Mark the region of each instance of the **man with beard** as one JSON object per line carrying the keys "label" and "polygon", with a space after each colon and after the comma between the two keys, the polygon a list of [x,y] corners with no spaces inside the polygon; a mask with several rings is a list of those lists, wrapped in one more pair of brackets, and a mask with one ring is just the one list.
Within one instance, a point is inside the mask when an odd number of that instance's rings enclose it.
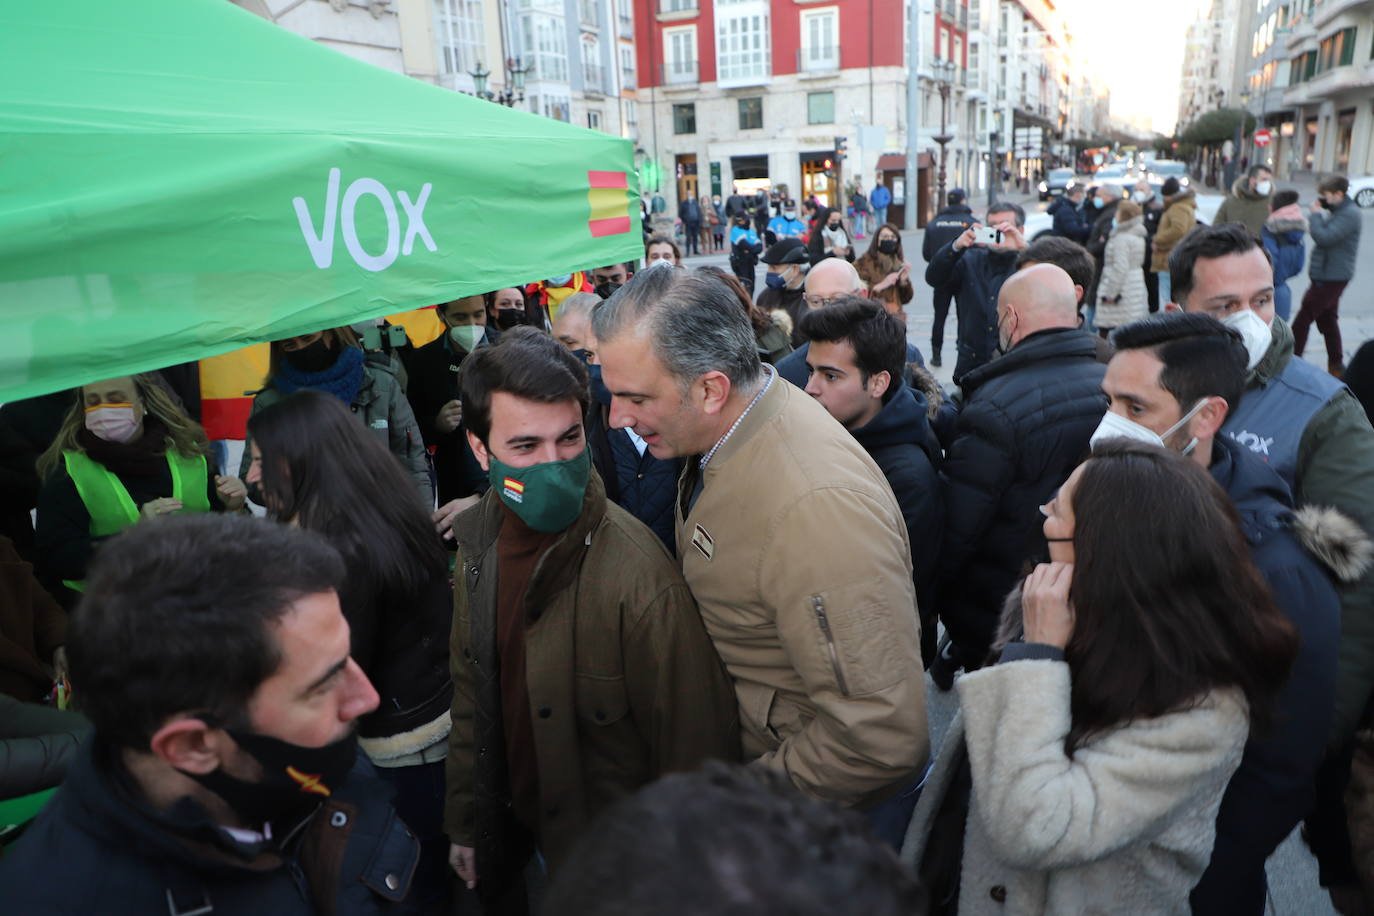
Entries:
{"label": "man with beard", "polygon": [[406,897],[418,857],[418,843],[390,808],[389,791],[357,748],[356,719],[378,707],[378,694],[350,654],[350,631],[335,594],[345,572],[341,558],[322,538],[305,531],[237,515],[198,515],[136,526],[107,544],[94,565],[83,604],[73,618],[67,645],[73,689],[94,729],[59,793],[0,864],[7,911],[52,914],[240,913],[307,914],[381,914]]}

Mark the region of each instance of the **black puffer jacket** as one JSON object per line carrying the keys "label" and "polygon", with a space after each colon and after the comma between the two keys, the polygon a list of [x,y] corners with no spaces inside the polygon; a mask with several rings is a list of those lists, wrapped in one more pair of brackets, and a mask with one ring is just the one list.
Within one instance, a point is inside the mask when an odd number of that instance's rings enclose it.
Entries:
{"label": "black puffer jacket", "polygon": [[940,248],[928,265],[925,276],[927,284],[934,288],[946,287],[955,297],[958,322],[957,362],[952,377],[955,384],[960,384],[967,373],[992,359],[997,344],[996,307],[1001,285],[1015,270],[1016,253],[996,251],[981,247],[970,247],[956,252],[951,241]]}
{"label": "black puffer jacket", "polygon": [[943,516],[939,478],[940,448],[928,421],[927,402],[923,394],[904,385],[870,422],[851,432],[881,469],[898,501],[908,531],[912,557],[913,579],[921,621],[922,655],[927,667],[933,657],[936,627],[933,599],[933,579],[939,555]]}
{"label": "black puffer jacket", "polygon": [[1059,328],[1032,333],[1004,355],[964,377],[964,403],[942,469],[946,521],[936,589],[936,608],[965,664],[980,665],[987,653],[1005,598],[1018,578],[1040,524],[1039,508],[1087,454],[1090,437],[1106,410],[1106,400],[1100,388],[1106,368],[1096,361],[1093,335],[1076,328]]}

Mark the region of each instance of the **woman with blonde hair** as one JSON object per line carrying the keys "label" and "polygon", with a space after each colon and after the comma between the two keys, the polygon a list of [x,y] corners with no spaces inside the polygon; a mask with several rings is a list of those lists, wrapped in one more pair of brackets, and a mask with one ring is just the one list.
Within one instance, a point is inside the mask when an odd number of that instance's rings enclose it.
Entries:
{"label": "woman with blonde hair", "polygon": [[[350,327],[340,327],[278,340],[270,345],[269,374],[264,387],[255,395],[250,417],[298,390],[319,390],[337,397],[353,414],[397,459],[410,476],[424,504],[433,506],[434,493],[424,441],[394,366],[390,359],[370,359],[358,345],[357,337]],[[246,478],[251,460],[251,433],[247,435],[239,475]]]}
{"label": "woman with blonde hair", "polygon": [[204,430],[169,395],[151,374],[115,378],[84,385],[53,442],[37,461],[38,473],[45,481],[38,498],[36,544],[40,578],[67,605],[83,587],[87,567],[100,542],[138,523],[174,513],[243,510],[247,490],[239,478],[215,474],[207,460],[208,444]]}

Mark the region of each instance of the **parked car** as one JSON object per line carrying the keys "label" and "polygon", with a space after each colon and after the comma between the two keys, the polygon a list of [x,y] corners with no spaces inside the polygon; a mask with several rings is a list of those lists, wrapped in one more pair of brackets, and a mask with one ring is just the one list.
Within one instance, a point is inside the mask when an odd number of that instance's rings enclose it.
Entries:
{"label": "parked car", "polygon": [[1157,160],[1149,166],[1148,178],[1153,183],[1161,183],[1170,177],[1176,178],[1182,187],[1188,187],[1190,183],[1187,164],[1183,162],[1172,160]]}
{"label": "parked car", "polygon": [[1349,196],[1362,208],[1374,208],[1374,175],[1350,179]]}
{"label": "parked car", "polygon": [[1038,184],[1039,200],[1043,202],[1053,197],[1061,196],[1066,193],[1078,183],[1074,170],[1070,168],[1057,168],[1049,171],[1045,179]]}

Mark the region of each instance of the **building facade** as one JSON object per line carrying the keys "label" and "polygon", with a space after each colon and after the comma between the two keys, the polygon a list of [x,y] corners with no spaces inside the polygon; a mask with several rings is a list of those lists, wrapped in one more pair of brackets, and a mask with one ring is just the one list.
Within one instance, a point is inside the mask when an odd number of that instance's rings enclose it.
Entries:
{"label": "building facade", "polygon": [[[516,108],[635,140],[638,135],[635,90],[637,77],[632,0],[231,0],[238,5],[285,28],[364,61],[457,91],[474,94],[480,81],[489,94],[511,93]],[[516,91],[517,77],[524,79],[523,91]]]}

